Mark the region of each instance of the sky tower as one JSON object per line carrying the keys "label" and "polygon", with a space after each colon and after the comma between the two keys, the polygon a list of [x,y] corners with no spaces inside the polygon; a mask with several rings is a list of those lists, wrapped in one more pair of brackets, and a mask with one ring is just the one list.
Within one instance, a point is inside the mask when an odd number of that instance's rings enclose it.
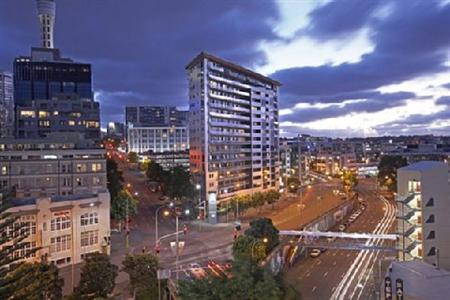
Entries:
{"label": "sky tower", "polygon": [[41,44],[43,48],[53,48],[54,46],[53,38],[54,34],[54,25],[55,17],[56,5],[54,0],[37,0],[37,5],[38,15],[41,25],[41,38],[42,44]]}

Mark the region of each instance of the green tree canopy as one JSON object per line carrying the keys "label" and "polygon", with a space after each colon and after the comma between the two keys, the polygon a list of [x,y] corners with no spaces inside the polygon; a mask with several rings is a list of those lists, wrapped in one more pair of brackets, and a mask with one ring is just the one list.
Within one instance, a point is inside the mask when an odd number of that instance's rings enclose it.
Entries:
{"label": "green tree canopy", "polygon": [[123,180],[122,172],[118,169],[118,165],[116,161],[112,159],[107,159],[107,187],[109,191],[112,201],[116,198],[118,194],[122,189],[123,188],[123,184],[124,178]]}
{"label": "green tree canopy", "polygon": [[256,261],[260,261],[265,258],[267,254],[266,252],[267,248],[265,243],[261,240],[255,238],[251,236],[241,235],[234,242],[232,248],[233,257],[236,259],[244,258],[251,259]]}
{"label": "green tree canopy", "polygon": [[355,186],[357,186],[358,182],[358,180],[357,176],[355,172],[350,170],[344,170],[341,177],[344,190],[347,192],[348,192],[352,191]]}
{"label": "green tree canopy", "polygon": [[133,254],[135,255],[128,254],[122,262],[123,266],[122,270],[126,272],[129,276],[132,289],[136,291],[138,295],[143,294],[149,295],[156,294],[155,292],[157,288],[157,272],[159,264],[157,257],[149,253],[143,253],[141,254]]}
{"label": "green tree canopy", "polygon": [[146,175],[149,181],[159,182],[161,183],[163,182],[164,172],[164,171],[161,165],[154,161],[151,161],[147,163]]}
{"label": "green tree canopy", "polygon": [[135,215],[137,212],[137,208],[138,200],[133,197],[127,190],[121,190],[118,194],[113,200],[111,204],[111,215],[114,219],[118,221],[122,221],[126,219],[127,213],[129,217]]}
{"label": "green tree canopy", "polygon": [[128,162],[133,163],[137,163],[138,161],[138,156],[136,152],[129,152],[127,156]]}
{"label": "green tree canopy", "polygon": [[250,227],[245,231],[245,235],[258,239],[262,240],[266,237],[268,239],[267,246],[268,251],[272,250],[275,246],[279,244],[279,237],[278,233],[279,233],[278,229],[274,226],[271,219],[267,218],[258,218],[250,222]]}
{"label": "green tree canopy", "polygon": [[164,194],[170,197],[175,198],[187,198],[191,199],[196,196],[196,190],[194,186],[191,181],[191,177],[189,172],[185,170],[185,168],[181,166],[176,166],[170,170],[163,172],[163,190]]}
{"label": "green tree canopy", "polygon": [[105,298],[113,291],[115,284],[115,279],[118,273],[118,267],[112,264],[108,255],[99,253],[92,253],[87,256],[84,264],[81,270],[81,278],[79,284],[76,288],[74,294],[74,299],[86,299]]}
{"label": "green tree canopy", "polygon": [[277,300],[282,298],[283,292],[282,287],[280,283],[267,268],[260,267],[252,260],[240,258],[234,261],[231,271],[233,277],[229,278],[208,276],[204,278],[190,281],[183,281],[179,282],[179,295],[181,299],[196,299],[205,300],[209,299],[226,300],[232,299],[253,300]]}
{"label": "green tree canopy", "polygon": [[40,299],[57,300],[62,299],[62,288],[64,284],[64,280],[59,277],[59,270],[57,266],[52,263],[50,264],[44,262],[28,263],[20,264],[14,271],[19,278],[13,285],[14,290],[13,299]]}
{"label": "green tree canopy", "polygon": [[401,156],[394,156],[387,155],[383,156],[382,155],[378,168],[379,171],[378,176],[379,183],[387,187],[389,191],[394,192],[397,190],[397,169],[407,165],[407,159]]}

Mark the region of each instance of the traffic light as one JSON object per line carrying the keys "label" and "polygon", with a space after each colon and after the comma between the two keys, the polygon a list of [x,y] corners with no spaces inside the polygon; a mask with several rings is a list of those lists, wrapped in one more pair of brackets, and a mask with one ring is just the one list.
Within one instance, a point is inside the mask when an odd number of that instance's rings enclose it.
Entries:
{"label": "traffic light", "polygon": [[185,223],[183,226],[183,231],[184,235],[186,235],[188,230],[187,226]]}

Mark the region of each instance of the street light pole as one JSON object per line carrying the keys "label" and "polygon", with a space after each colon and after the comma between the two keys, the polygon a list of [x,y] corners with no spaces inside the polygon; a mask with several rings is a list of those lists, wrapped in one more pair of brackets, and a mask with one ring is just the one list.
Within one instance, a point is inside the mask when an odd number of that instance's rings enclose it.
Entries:
{"label": "street light pole", "polygon": [[178,265],[179,263],[179,218],[178,213],[174,214],[176,215],[176,279],[178,283],[179,275],[178,273],[179,269]]}

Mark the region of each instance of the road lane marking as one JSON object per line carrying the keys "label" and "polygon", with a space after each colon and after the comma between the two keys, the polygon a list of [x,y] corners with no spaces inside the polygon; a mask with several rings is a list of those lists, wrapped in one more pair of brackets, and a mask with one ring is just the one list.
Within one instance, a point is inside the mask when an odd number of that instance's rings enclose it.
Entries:
{"label": "road lane marking", "polygon": [[336,265],[337,262],[335,261],[334,260],[333,265]]}
{"label": "road lane marking", "polygon": [[307,278],[308,277],[312,274],[308,272],[305,277]]}
{"label": "road lane marking", "polygon": [[328,275],[328,271],[324,273],[323,277],[326,277]]}
{"label": "road lane marking", "polygon": [[312,289],[312,293],[313,292],[315,291],[317,287],[315,285]]}

